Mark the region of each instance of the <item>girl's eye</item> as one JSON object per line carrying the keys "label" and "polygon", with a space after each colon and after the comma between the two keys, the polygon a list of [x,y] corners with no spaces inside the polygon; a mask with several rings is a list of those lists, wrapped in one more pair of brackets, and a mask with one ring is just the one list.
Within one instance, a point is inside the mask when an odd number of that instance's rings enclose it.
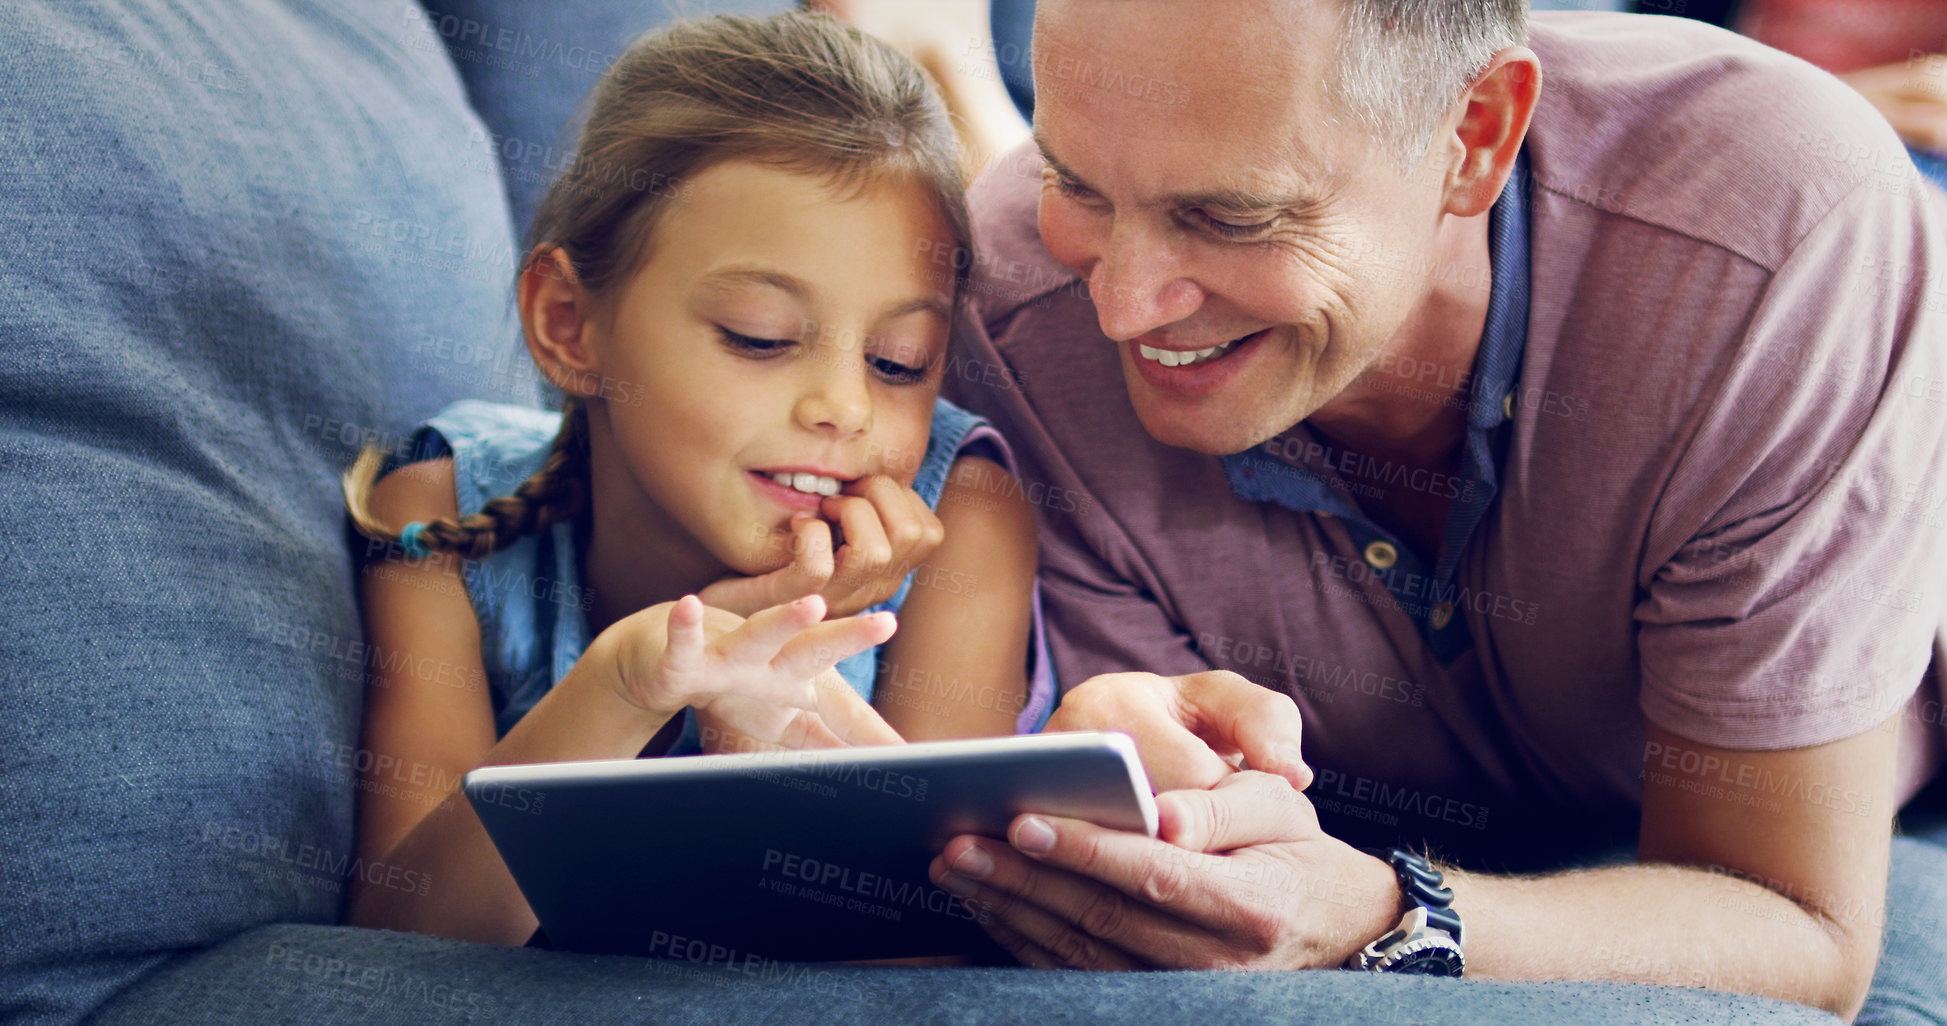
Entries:
{"label": "girl's eye", "polygon": [[792,344],[791,340],[757,338],[736,333],[719,325],[717,329],[724,341],[734,349],[753,356],[762,356],[776,353]]}
{"label": "girl's eye", "polygon": [[925,380],[928,368],[924,366],[910,366],[880,357],[874,357],[869,361],[875,370],[890,383],[903,385],[918,384]]}

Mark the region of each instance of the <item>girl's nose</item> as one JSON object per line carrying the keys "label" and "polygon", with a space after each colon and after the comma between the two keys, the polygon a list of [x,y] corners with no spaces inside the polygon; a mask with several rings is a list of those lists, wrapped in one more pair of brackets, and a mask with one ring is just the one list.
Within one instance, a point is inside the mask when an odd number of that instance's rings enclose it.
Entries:
{"label": "girl's nose", "polygon": [[835,346],[820,352],[818,357],[830,363],[809,376],[795,408],[795,416],[800,425],[810,430],[833,433],[842,437],[863,434],[872,427],[873,408],[863,360],[856,348],[844,351]]}

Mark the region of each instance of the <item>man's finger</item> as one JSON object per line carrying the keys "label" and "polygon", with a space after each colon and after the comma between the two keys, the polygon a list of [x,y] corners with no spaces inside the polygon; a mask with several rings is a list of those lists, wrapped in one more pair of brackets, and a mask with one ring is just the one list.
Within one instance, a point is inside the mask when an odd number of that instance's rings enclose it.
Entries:
{"label": "man's finger", "polygon": [[1173,720],[1152,723],[1119,725],[1113,728],[1129,733],[1135,738],[1139,754],[1153,789],[1210,788],[1235,771],[1231,765],[1215,753],[1207,743]]}
{"label": "man's finger", "polygon": [[1003,922],[990,917],[982,926],[996,943],[1015,957],[1024,967],[1040,969],[1058,969],[1066,968],[1049,953],[1035,945]]}
{"label": "man's finger", "polygon": [[1179,686],[1175,679],[1135,672],[1097,675],[1076,686],[1056,709],[1047,726],[1048,731],[1104,730],[1126,732],[1134,741],[1152,788],[1158,792],[1183,788],[1212,786],[1235,770],[1179,719]]}
{"label": "man's finger", "polygon": [[[1032,863],[989,838],[956,837],[929,866],[929,876],[943,889],[961,898],[996,940],[1025,960],[1021,946],[1046,955],[1054,967],[1127,970],[1146,967],[1144,962],[1092,930],[1119,933],[1120,929],[1064,916],[1064,909],[1088,904],[1090,894],[1106,902],[1129,906],[1128,898],[1097,882]],[[987,878],[996,886],[982,886],[960,874],[972,859],[995,863]],[[1182,929],[1182,925],[1145,908],[1140,914],[1148,918],[1150,929]],[[1004,940],[996,930],[1014,934],[1015,945]]]}
{"label": "man's finger", "polygon": [[[1189,851],[1133,833],[1108,830],[1082,821],[1035,815],[1016,818],[1008,847],[986,838],[954,838],[935,861],[935,882],[947,891],[983,902],[1018,931],[1033,928],[1019,906],[1031,905],[1148,964],[1177,967],[1209,964],[1221,954],[1213,932],[1231,919],[1222,895],[1215,892],[1204,874],[1222,858]],[[1020,848],[1028,821],[1038,821],[1053,832],[1054,846],[1046,852],[1023,854]],[[1027,933],[1028,938],[1045,947],[1054,937]]]}
{"label": "man's finger", "polygon": [[1314,775],[1301,756],[1302,716],[1290,696],[1268,689],[1230,671],[1208,671],[1179,677],[1181,698],[1187,704],[1191,729],[1217,749],[1240,751],[1251,768],[1282,775],[1301,791],[1310,785]]}
{"label": "man's finger", "polygon": [[1251,771],[1234,774],[1211,788],[1172,791],[1156,796],[1160,838],[1178,846],[1200,852],[1224,852],[1256,845],[1307,839],[1322,834],[1308,798],[1293,788],[1286,777]]}
{"label": "man's finger", "polygon": [[985,911],[990,924],[1015,934],[1021,942],[1019,948],[1030,955],[1045,956],[1051,967],[1072,969],[1129,971],[1147,968],[1144,964],[1109,943],[1089,935],[1075,926],[1030,903],[1015,901],[1009,902],[1007,913],[1003,915],[984,900],[985,892],[977,892],[968,902],[978,912]]}

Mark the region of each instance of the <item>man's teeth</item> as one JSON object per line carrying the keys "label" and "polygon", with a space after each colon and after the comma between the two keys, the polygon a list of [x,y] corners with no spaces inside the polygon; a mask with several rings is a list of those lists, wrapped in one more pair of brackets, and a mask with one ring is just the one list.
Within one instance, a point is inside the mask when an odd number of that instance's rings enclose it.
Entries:
{"label": "man's teeth", "polygon": [[831,477],[802,473],[774,473],[770,475],[773,480],[780,484],[802,492],[827,496],[840,494],[841,486],[837,479]]}
{"label": "man's teeth", "polygon": [[1237,339],[1217,346],[1198,351],[1185,352],[1157,349],[1138,343],[1139,354],[1144,358],[1171,367],[1186,366],[1210,360],[1225,353],[1235,345]]}

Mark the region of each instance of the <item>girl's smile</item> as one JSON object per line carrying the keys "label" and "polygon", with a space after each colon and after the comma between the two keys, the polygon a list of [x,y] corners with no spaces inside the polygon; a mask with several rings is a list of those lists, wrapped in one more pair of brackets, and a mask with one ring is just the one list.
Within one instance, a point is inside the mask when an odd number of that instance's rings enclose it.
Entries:
{"label": "girl's smile", "polygon": [[824,178],[745,161],[727,161],[697,174],[661,216],[648,253],[605,308],[585,301],[578,346],[558,348],[583,362],[576,374],[625,384],[630,401],[589,397],[594,542],[587,561],[592,585],[624,588],[657,579],[674,593],[633,596],[631,601],[661,602],[731,572],[755,576],[788,564],[791,516],[803,510],[817,514],[827,497],[880,473],[908,486],[926,448],[946,350],[954,282],[929,259],[952,236],[923,189],[901,180],[840,187]]}

